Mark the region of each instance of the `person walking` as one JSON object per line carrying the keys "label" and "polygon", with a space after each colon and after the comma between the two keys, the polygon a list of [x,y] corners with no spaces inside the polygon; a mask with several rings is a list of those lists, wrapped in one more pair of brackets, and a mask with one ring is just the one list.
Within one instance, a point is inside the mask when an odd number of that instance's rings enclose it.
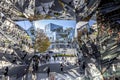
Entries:
{"label": "person walking", "polygon": [[91,42],[91,46],[93,54],[93,55],[97,60],[100,56],[100,50],[99,52],[98,47],[95,43],[94,45],[94,42]]}
{"label": "person walking", "polygon": [[39,65],[39,59],[36,58],[35,65],[35,71],[38,71]]}
{"label": "person walking", "polygon": [[61,62],[60,67],[61,72],[63,72],[63,64]]}
{"label": "person walking", "polygon": [[8,72],[9,68],[7,67],[6,66],[4,74],[4,78],[5,80],[9,80]]}
{"label": "person walking", "polygon": [[85,43],[83,43],[81,48],[82,52],[85,57],[88,57],[89,53],[88,49]]}
{"label": "person walking", "polygon": [[86,70],[85,71],[86,67],[86,66],[85,62],[83,62],[82,66],[83,72],[84,75]]}
{"label": "person walking", "polygon": [[33,70],[34,72],[38,71],[39,65],[39,57],[35,55],[34,57],[33,55],[33,60],[32,58],[33,64],[32,63],[33,66]]}
{"label": "person walking", "polygon": [[53,59],[54,57],[54,61],[56,61],[56,56],[54,54]]}
{"label": "person walking", "polygon": [[48,67],[47,72],[48,77],[49,77],[50,71],[50,67]]}
{"label": "person walking", "polygon": [[9,68],[7,66],[5,69],[4,75],[5,77],[8,76],[8,72]]}

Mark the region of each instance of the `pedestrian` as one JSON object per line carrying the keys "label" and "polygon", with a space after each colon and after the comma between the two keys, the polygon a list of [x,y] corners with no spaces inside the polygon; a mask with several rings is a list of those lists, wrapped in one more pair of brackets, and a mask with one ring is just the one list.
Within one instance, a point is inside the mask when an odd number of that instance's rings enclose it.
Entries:
{"label": "pedestrian", "polygon": [[86,58],[89,54],[89,52],[87,47],[85,43],[84,42],[81,48],[83,54]]}
{"label": "pedestrian", "polygon": [[85,62],[83,62],[82,67],[83,73],[81,74],[85,74],[86,73],[85,70],[86,72],[86,67]]}
{"label": "pedestrian", "polygon": [[38,66],[39,68],[38,64],[39,66],[39,61],[38,57],[36,57],[34,62],[35,64],[35,71],[38,71]]}
{"label": "pedestrian", "polygon": [[8,76],[8,72],[9,68],[7,66],[5,69],[4,76]]}
{"label": "pedestrian", "polygon": [[93,55],[97,60],[100,56],[100,50],[99,52],[98,47],[95,43],[94,45],[94,42],[91,42],[91,46],[93,54]]}
{"label": "pedestrian", "polygon": [[80,66],[81,61],[82,60],[78,59],[78,65]]}
{"label": "pedestrian", "polygon": [[60,67],[62,73],[63,71],[63,64],[61,62]]}
{"label": "pedestrian", "polygon": [[14,55],[13,54],[13,58],[12,63],[15,64],[16,64],[17,57]]}
{"label": "pedestrian", "polygon": [[54,54],[53,59],[54,57],[54,61],[56,61],[56,56]]}
{"label": "pedestrian", "polygon": [[33,64],[33,71],[35,71],[35,73],[38,69],[39,60],[37,56],[34,55],[32,60],[33,62],[32,66]]}
{"label": "pedestrian", "polygon": [[45,58],[47,62],[48,60],[48,55],[46,53]]}
{"label": "pedestrian", "polygon": [[48,77],[49,77],[50,71],[50,67],[48,67],[47,72]]}

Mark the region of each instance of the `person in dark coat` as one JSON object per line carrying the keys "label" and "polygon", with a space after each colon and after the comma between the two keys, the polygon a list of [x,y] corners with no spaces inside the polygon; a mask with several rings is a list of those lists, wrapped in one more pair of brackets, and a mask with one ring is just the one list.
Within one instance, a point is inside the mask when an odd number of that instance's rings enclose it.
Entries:
{"label": "person in dark coat", "polygon": [[8,72],[9,68],[7,66],[5,69],[4,75],[7,76],[8,76]]}
{"label": "person in dark coat", "polygon": [[63,64],[61,62],[60,67],[60,69],[63,73]]}
{"label": "person in dark coat", "polygon": [[82,69],[85,70],[85,66],[86,68],[85,63],[85,62],[83,62]]}
{"label": "person in dark coat", "polygon": [[81,60],[79,58],[78,61],[79,67],[81,63]]}
{"label": "person in dark coat", "polygon": [[37,71],[39,67],[39,59],[36,59],[35,64],[35,71]]}
{"label": "person in dark coat", "polygon": [[84,43],[81,48],[82,52],[84,55],[84,56],[88,56],[89,55],[89,51],[85,43]]}
{"label": "person in dark coat", "polygon": [[50,67],[48,67],[47,71],[48,77],[50,73]]}
{"label": "person in dark coat", "polygon": [[85,62],[83,62],[82,67],[82,68],[84,72],[83,73],[85,74],[86,65]]}
{"label": "person in dark coat", "polygon": [[97,60],[98,57],[100,57],[100,53],[98,49],[97,45],[94,44],[94,42],[91,42],[91,46],[93,53],[93,54]]}
{"label": "person in dark coat", "polygon": [[36,56],[33,56],[33,69],[35,72],[38,71],[39,65],[39,60],[38,56],[34,55]]}
{"label": "person in dark coat", "polygon": [[53,59],[54,57],[54,61],[56,61],[56,56],[54,54]]}

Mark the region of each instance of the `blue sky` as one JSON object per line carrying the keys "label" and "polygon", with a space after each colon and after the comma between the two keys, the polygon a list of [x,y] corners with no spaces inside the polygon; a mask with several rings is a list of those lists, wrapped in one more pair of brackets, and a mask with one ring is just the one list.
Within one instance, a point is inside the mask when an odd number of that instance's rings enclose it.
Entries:
{"label": "blue sky", "polygon": [[[43,25],[44,26],[47,24],[52,23],[63,26],[64,27],[75,27],[76,23],[76,21],[72,20],[37,20],[39,21],[34,21],[35,23],[36,28],[37,27],[41,27],[39,28],[44,29]],[[26,30],[29,29],[32,25],[33,24],[29,21],[17,21],[16,24],[17,24]],[[90,20],[89,23],[90,27],[92,25],[97,21]]]}
{"label": "blue sky", "polygon": [[93,20],[89,20],[89,25],[91,26],[95,23],[97,22]]}
{"label": "blue sky", "polygon": [[32,25],[33,24],[29,21],[17,21],[16,24],[17,24],[22,27],[22,28],[26,30],[30,28]]}

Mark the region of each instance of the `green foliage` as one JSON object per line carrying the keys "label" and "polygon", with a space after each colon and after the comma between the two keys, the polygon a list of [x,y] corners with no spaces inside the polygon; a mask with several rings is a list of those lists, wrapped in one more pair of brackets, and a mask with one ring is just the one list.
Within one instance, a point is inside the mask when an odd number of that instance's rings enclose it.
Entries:
{"label": "green foliage", "polygon": [[48,48],[50,46],[50,42],[48,38],[44,33],[45,32],[39,31],[37,34],[36,40],[35,43],[35,50],[38,50],[40,52],[45,52]]}

